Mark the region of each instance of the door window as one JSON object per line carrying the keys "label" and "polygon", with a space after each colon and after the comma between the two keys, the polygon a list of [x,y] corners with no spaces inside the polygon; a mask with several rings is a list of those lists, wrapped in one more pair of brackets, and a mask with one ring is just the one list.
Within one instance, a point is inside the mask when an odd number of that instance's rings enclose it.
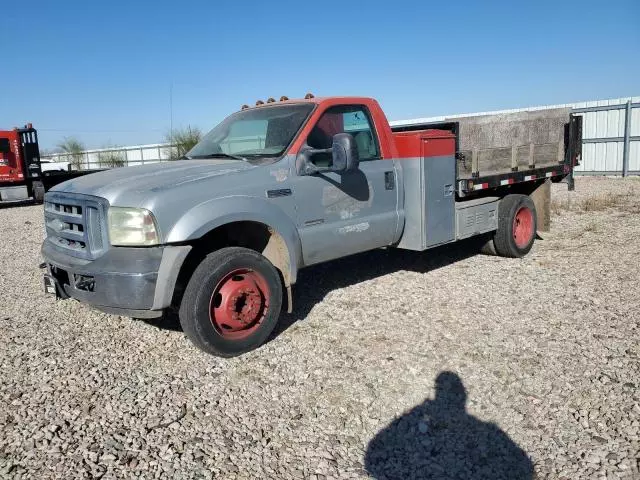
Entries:
{"label": "door window", "polygon": [[[339,133],[349,133],[353,136],[357,146],[360,161],[379,159],[379,149],[376,135],[366,107],[358,105],[343,105],[329,108],[324,112],[307,138],[307,144],[311,147],[317,149],[331,149],[333,136]],[[323,153],[311,156],[311,161],[318,166],[332,166],[331,153]]]}

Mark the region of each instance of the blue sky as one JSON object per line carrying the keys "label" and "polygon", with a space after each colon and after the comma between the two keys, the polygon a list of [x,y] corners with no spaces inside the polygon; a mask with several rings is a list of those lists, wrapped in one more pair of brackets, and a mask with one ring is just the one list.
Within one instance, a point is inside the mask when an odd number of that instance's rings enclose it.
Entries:
{"label": "blue sky", "polygon": [[0,14],[0,40],[5,57],[0,73],[0,129],[31,122],[39,129],[42,147],[51,148],[65,136],[76,136],[89,147],[160,142],[170,126],[169,91],[173,84],[173,124],[177,127],[190,124],[207,130],[241,105],[272,96],[302,97],[308,90],[318,95],[361,95],[377,97],[390,119],[396,119],[640,95],[640,1],[466,1],[346,2],[342,1],[300,2],[133,1],[35,0],[27,4],[3,5]]}

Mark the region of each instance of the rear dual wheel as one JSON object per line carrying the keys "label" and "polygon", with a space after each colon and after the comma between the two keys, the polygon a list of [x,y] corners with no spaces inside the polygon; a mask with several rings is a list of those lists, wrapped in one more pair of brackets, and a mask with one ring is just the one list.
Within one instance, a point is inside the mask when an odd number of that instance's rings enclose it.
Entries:
{"label": "rear dual wheel", "polygon": [[181,303],[179,315],[181,325],[186,335],[194,344],[207,353],[224,357],[232,357],[254,349],[264,343],[277,324],[282,304],[282,284],[276,268],[263,256],[253,250],[237,247],[227,247],[209,254],[195,270],[187,286]]}
{"label": "rear dual wheel", "polygon": [[493,238],[493,246],[496,253],[501,256],[515,258],[520,258],[527,254],[531,249],[535,239],[537,227],[536,216],[536,211],[534,203],[529,196],[517,194],[505,196],[500,202],[498,208],[498,228]]}

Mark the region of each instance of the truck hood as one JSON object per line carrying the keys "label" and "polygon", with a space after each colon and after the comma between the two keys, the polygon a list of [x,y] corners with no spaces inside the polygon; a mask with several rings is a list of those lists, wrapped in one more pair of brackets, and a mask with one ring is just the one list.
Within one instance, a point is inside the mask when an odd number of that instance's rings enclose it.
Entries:
{"label": "truck hood", "polygon": [[242,160],[215,159],[189,160],[156,163],[147,165],[118,168],[79,177],[60,184],[50,189],[54,191],[90,195],[105,198],[113,205],[134,207],[139,206],[144,207],[148,200],[155,196],[162,195],[176,189],[183,189],[191,184],[203,182],[209,182],[215,177],[238,174],[245,171],[258,168]]}

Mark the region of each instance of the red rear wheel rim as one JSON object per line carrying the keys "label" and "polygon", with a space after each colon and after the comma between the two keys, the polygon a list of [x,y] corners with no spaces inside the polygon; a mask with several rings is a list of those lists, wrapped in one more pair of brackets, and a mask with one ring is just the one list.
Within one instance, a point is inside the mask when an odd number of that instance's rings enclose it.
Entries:
{"label": "red rear wheel rim", "polygon": [[224,276],[218,283],[214,289],[210,299],[210,321],[223,338],[235,340],[245,338],[257,330],[266,316],[269,306],[269,289],[266,279],[259,273],[249,269],[236,269]]}
{"label": "red rear wheel rim", "polygon": [[513,222],[513,235],[515,243],[518,248],[524,248],[528,245],[532,238],[534,233],[534,227],[533,212],[527,207],[523,206],[515,214]]}

